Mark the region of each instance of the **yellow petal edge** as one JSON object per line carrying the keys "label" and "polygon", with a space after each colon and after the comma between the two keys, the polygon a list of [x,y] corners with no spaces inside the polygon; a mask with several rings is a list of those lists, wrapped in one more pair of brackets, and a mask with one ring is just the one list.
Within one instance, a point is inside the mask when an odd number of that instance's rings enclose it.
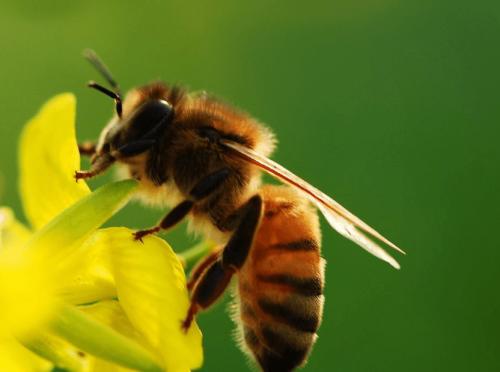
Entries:
{"label": "yellow petal edge", "polygon": [[88,186],[83,182],[76,183],[73,177],[75,170],[80,169],[80,157],[76,141],[75,130],[76,100],[73,94],[63,93],[52,98],[44,105],[36,116],[29,121],[22,132],[19,149],[20,181],[20,192],[26,217],[34,228],[38,229],[43,226],[58,214],[84,196],[90,193]]}

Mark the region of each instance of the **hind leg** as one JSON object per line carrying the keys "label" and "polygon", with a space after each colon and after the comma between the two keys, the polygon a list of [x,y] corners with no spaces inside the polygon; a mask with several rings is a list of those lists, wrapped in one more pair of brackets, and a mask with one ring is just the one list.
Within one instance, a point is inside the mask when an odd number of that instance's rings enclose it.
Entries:
{"label": "hind leg", "polygon": [[191,304],[185,319],[182,324],[183,329],[187,330],[199,311],[207,308],[211,305],[223,294],[235,272],[244,264],[252,245],[254,236],[260,222],[262,207],[262,201],[261,196],[257,195],[253,197],[240,209],[241,215],[240,221],[230,240],[224,248],[221,255],[214,257],[212,262],[204,272],[200,275],[198,280],[194,284],[194,290],[191,299]]}
{"label": "hind leg", "polygon": [[193,269],[191,270],[187,284],[188,291],[191,291],[199,280],[201,276],[207,269],[209,267],[219,258],[222,247],[217,247],[214,251],[210,253],[199,261]]}
{"label": "hind leg", "polygon": [[182,323],[182,328],[186,331],[188,330],[197,313],[201,310],[207,308],[211,305],[223,294],[229,283],[234,273],[233,269],[224,268],[220,259],[218,259],[209,266],[202,275],[195,286],[190,305],[186,317]]}

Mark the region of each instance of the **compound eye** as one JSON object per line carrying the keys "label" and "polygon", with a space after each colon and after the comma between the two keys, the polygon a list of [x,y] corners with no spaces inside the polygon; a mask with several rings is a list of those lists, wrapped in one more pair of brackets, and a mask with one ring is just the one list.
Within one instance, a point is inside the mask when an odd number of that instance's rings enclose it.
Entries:
{"label": "compound eye", "polygon": [[145,103],[141,106],[132,118],[130,124],[130,129],[136,133],[140,137],[155,135],[162,129],[163,129],[169,124],[169,120],[173,113],[173,107],[166,100],[154,100]]}

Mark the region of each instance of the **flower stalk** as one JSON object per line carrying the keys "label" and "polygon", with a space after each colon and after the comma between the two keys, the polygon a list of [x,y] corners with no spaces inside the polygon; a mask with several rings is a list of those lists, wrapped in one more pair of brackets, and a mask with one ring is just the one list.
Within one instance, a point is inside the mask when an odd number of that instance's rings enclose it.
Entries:
{"label": "flower stalk", "polygon": [[127,368],[143,371],[157,372],[163,370],[160,365],[151,354],[137,343],[95,320],[75,307],[66,304],[62,304],[51,325],[52,330],[58,335],[80,349],[93,355],[115,363]]}
{"label": "flower stalk", "polygon": [[77,350],[71,347],[66,343],[57,337],[49,333],[41,333],[40,335],[34,336],[28,340],[21,340],[21,343],[29,350],[41,357],[51,362],[60,369],[73,372],[78,372],[84,370],[85,365],[83,356],[77,352]]}

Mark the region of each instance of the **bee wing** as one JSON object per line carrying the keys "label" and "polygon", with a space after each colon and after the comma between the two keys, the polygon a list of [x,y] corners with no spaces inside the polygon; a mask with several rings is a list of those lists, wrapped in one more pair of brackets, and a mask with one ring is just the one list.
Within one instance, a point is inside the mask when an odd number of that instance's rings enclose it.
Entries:
{"label": "bee wing", "polygon": [[276,178],[297,188],[319,209],[333,228],[343,236],[353,241],[367,251],[382,260],[399,270],[400,266],[396,260],[377,244],[366,236],[364,233],[381,241],[401,253],[406,254],[402,250],[360,219],[354,215],[333,199],[277,163],[247,147],[233,141],[223,139],[222,143],[240,157],[249,162],[257,166]]}

